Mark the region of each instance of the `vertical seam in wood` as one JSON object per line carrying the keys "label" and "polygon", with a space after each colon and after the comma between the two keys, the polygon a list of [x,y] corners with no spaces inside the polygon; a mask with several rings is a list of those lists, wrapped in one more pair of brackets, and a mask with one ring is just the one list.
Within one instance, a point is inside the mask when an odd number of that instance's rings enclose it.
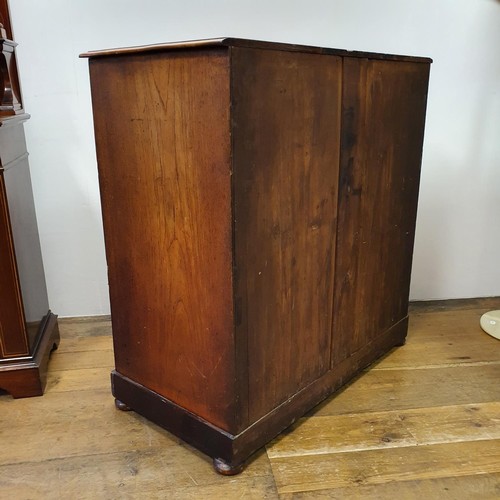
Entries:
{"label": "vertical seam in wood", "polygon": [[337,284],[338,279],[337,272],[337,267],[339,251],[339,233],[338,235],[341,198],[341,183],[340,181],[342,173],[341,168],[341,157],[343,149],[342,139],[343,121],[344,89],[344,71],[345,57],[341,57],[340,74],[341,72],[340,83],[339,115],[338,125],[339,149],[337,165],[338,165],[337,188],[337,209],[334,228],[335,246],[335,252],[333,270],[333,284],[332,297],[330,343],[330,351],[329,368],[331,371],[334,358],[334,354],[335,342],[334,344],[336,321],[336,313],[335,309]]}

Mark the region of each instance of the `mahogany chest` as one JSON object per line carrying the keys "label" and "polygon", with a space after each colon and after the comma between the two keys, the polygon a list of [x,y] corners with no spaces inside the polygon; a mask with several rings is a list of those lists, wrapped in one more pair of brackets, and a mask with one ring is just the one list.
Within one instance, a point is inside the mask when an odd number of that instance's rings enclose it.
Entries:
{"label": "mahogany chest", "polygon": [[113,393],[121,409],[132,408],[213,457],[219,472],[235,473],[252,453],[392,347],[403,344],[407,332],[409,288],[430,60],[425,58],[404,57],[227,38],[92,52],[89,56],[96,142],[109,278],[116,369],[112,375]]}

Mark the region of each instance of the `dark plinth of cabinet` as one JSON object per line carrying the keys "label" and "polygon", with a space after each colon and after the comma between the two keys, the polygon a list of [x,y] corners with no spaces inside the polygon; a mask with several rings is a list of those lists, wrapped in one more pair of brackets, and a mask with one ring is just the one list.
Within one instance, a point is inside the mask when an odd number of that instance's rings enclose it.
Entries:
{"label": "dark plinth of cabinet", "polygon": [[404,342],[407,330],[407,308],[430,60],[233,39],[220,39],[89,53],[96,142],[109,276],[116,369],[112,375],[113,392],[122,407],[132,408],[215,458],[218,471],[233,473],[248,456],[389,349]]}

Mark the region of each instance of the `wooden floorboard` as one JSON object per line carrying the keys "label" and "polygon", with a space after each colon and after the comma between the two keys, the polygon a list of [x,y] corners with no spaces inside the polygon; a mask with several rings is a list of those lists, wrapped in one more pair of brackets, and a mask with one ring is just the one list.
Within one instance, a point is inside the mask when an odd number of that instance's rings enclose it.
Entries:
{"label": "wooden floorboard", "polygon": [[317,407],[258,453],[241,475],[229,478],[215,474],[208,458],[135,413],[125,413],[115,410],[111,395],[109,374],[113,366],[111,330],[109,317],[65,319],[60,324],[62,342],[50,361],[47,390],[44,397],[16,400],[7,395],[0,396],[0,499],[212,499],[313,499],[317,498],[340,499],[500,499],[500,342],[483,333],[479,326],[479,315],[494,307],[495,299],[475,299],[467,301],[412,305],[407,345],[394,350],[362,373],[346,387]]}

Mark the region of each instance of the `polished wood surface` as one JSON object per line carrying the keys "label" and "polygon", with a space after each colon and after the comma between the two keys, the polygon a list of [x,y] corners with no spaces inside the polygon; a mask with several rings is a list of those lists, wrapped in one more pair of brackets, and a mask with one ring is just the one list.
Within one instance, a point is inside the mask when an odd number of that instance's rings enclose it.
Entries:
{"label": "polished wood surface", "polygon": [[231,39],[219,39],[133,50],[110,51],[90,57],[94,120],[110,286],[116,365],[112,378],[113,394],[120,402],[159,424],[224,464],[226,470],[236,471],[246,458],[393,346],[403,344],[407,329],[407,304],[429,67],[428,59],[372,57],[336,51]]}
{"label": "polished wood surface", "polygon": [[497,341],[481,331],[478,318],[500,300],[472,301],[411,307],[407,345],[391,352],[341,391],[327,400],[262,450],[240,475],[230,478],[215,475],[208,457],[181,443],[178,438],[136,414],[117,411],[109,394],[109,372],[114,365],[110,318],[60,319],[62,344],[52,356],[45,397],[13,401],[9,395],[0,396],[0,418],[4,429],[0,462],[1,497],[23,500],[34,498],[54,499],[67,498],[135,498],[216,499],[222,497],[260,499],[400,499],[442,498],[447,500],[497,498],[500,479],[498,404],[499,400],[500,355]]}
{"label": "polished wood surface", "polygon": [[112,309],[117,371],[126,377],[136,381],[222,428],[234,431],[235,370],[232,320],[231,249],[231,184],[229,122],[229,60],[225,48],[201,53],[150,54],[145,66],[144,56],[132,56],[125,67],[121,58],[92,60],[91,71],[97,149]]}
{"label": "polished wood surface", "polygon": [[234,105],[232,112],[235,133],[233,138],[235,246],[235,302],[238,312],[235,335],[247,341],[248,392],[246,414],[242,416],[244,427],[257,420],[329,370],[330,360],[336,229],[341,97],[342,58],[292,52],[237,48],[232,49],[233,73],[232,86]]}

